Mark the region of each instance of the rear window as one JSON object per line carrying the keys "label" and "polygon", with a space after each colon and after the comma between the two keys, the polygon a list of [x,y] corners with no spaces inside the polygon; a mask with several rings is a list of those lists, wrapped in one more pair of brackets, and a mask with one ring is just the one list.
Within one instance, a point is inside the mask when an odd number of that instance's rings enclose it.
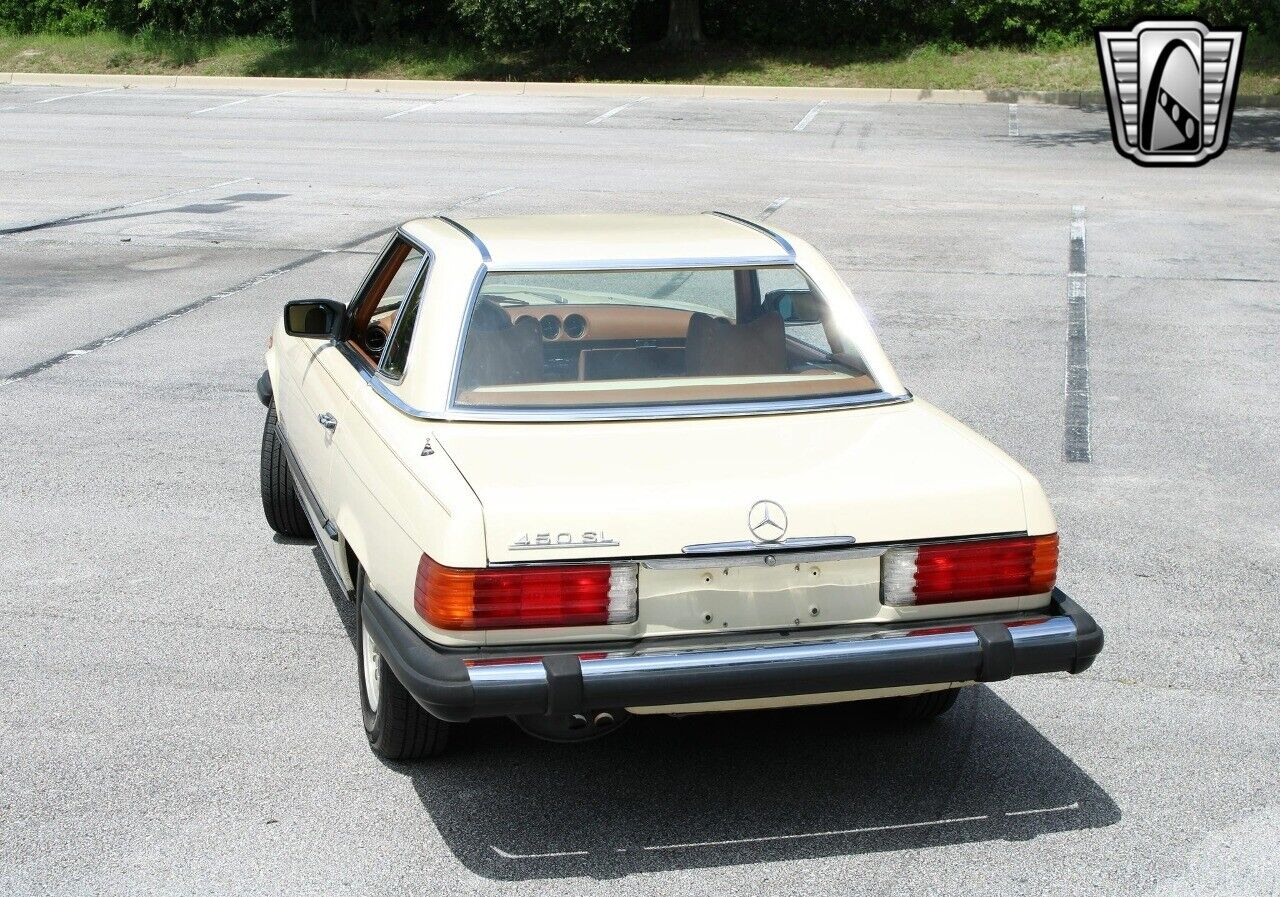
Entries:
{"label": "rear window", "polygon": [[581,408],[791,400],[863,395],[881,390],[861,355],[851,314],[866,328],[857,308],[832,307],[798,267],[782,266],[726,269],[509,273],[493,272],[486,275],[469,318],[457,373],[456,405],[483,408]]}

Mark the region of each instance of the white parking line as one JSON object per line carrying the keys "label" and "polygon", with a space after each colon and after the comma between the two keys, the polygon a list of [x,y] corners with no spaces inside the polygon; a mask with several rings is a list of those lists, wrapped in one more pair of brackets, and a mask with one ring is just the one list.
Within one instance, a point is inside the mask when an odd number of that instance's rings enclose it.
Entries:
{"label": "white parking line", "polygon": [[616,107],[598,116],[587,123],[589,125],[595,125],[613,116],[646,100],[648,97],[641,97],[637,99]]}
{"label": "white parking line", "polygon": [[472,93],[463,93],[451,96],[439,98],[402,111],[391,114],[383,117],[383,120],[392,120],[439,104],[449,100],[454,100],[472,96]]}
{"label": "white parking line", "polygon": [[589,855],[588,851],[571,851],[542,853],[520,854],[507,852],[496,846],[491,845],[491,850],[504,859],[519,859],[523,860],[534,859],[561,858],[575,856],[585,856]]}
{"label": "white parking line", "polygon": [[56,96],[36,101],[29,105],[43,104],[71,98],[89,96],[111,92],[120,90],[120,87],[112,87],[98,90],[69,94]]}
{"label": "white parking line", "polygon": [[[642,846],[639,850],[646,852],[680,850],[693,848],[720,847],[813,839],[929,828],[940,826],[969,824],[983,822],[994,822],[1002,817],[1007,818],[1079,811],[1081,805],[1077,801],[1063,806],[1012,811],[1006,811],[1001,815],[987,814],[929,820],[905,823],[799,833]],[[517,860],[559,858],[590,855],[590,851],[582,850],[523,854],[509,852],[491,844],[491,850],[502,858]],[[615,848],[615,853],[626,853],[625,849]]]}
{"label": "white parking line", "polygon": [[821,101],[816,105],[801,119],[799,123],[794,126],[793,131],[802,131],[810,124],[820,111],[822,107],[826,105],[826,101]]}
{"label": "white parking line", "polygon": [[760,218],[767,218],[780,209],[783,205],[789,201],[790,197],[781,197],[776,199],[767,207],[763,211]]}
{"label": "white parking line", "polygon": [[199,115],[204,113],[245,103],[255,100],[266,99],[276,97],[290,93],[290,91],[283,91],[276,93],[265,95],[247,97],[191,112],[190,115]]}
{"label": "white parking line", "polygon": [[1020,130],[1018,118],[1018,109],[1017,104],[1010,104],[1008,108],[1008,137],[1016,137],[1020,136]]}
{"label": "white parking line", "polygon": [[1006,811],[1004,815],[1010,817],[1015,817],[1029,815],[1037,815],[1078,810],[1080,806],[1078,801],[1069,804],[1056,807],[1031,809],[1015,811]]}

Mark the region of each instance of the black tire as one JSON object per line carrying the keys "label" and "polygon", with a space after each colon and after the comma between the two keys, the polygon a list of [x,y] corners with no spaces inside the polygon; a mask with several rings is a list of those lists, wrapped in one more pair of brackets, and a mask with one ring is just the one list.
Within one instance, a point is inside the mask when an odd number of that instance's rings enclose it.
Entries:
{"label": "black tire", "polygon": [[[366,635],[363,618],[366,579],[362,570],[357,573],[357,593],[360,597],[357,610],[357,666],[361,707],[364,727],[370,746],[374,753],[389,760],[408,761],[438,756],[447,748],[451,724],[434,717],[420,706],[398,680],[384,658],[379,655],[374,663],[376,683],[367,682],[365,657]],[[371,706],[369,688],[376,689],[376,712]]]}
{"label": "black tire", "polygon": [[901,722],[924,722],[939,717],[953,707],[960,693],[960,687],[926,693],[883,699],[879,702],[885,718]]}
{"label": "black tire", "polygon": [[273,402],[268,408],[263,432],[260,465],[260,480],[263,509],[269,526],[276,532],[285,536],[302,538],[311,537],[313,533],[297,494],[277,431],[277,412]]}

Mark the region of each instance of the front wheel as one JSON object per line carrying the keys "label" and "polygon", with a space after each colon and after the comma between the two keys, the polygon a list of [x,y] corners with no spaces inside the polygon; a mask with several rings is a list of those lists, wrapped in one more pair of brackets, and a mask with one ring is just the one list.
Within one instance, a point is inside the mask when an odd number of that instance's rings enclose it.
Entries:
{"label": "front wheel", "polygon": [[284,453],[285,449],[278,432],[278,422],[276,406],[273,402],[268,407],[263,433],[260,460],[260,486],[264,512],[269,525],[275,532],[288,537],[306,538],[312,536],[312,530],[301,505]]}
{"label": "front wheel", "polygon": [[391,760],[407,761],[440,755],[446,749],[451,725],[433,716],[421,707],[398,680],[386,661],[376,641],[365,624],[364,609],[368,586],[364,571],[358,573],[357,593],[360,598],[357,613],[359,634],[358,657],[359,688],[364,727],[371,749],[380,756]]}

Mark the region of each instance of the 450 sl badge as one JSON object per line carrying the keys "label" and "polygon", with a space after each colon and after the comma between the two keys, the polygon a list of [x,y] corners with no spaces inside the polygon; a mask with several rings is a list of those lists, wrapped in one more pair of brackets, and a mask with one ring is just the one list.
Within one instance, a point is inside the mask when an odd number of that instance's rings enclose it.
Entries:
{"label": "450 sl badge", "polygon": [[607,537],[602,530],[577,533],[567,532],[522,534],[509,546],[509,550],[527,550],[569,548],[583,548],[609,546],[618,546],[619,542]]}

